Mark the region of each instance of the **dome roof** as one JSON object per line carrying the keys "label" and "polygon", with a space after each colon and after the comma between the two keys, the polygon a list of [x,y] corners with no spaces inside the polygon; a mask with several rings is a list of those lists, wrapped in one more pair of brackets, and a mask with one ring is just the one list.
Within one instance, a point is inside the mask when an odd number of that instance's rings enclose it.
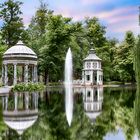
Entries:
{"label": "dome roof", "polygon": [[96,118],[101,114],[101,111],[97,111],[99,112],[86,112],[86,114],[89,118],[89,119],[93,121],[97,119]]}
{"label": "dome roof", "polygon": [[92,60],[96,60],[101,61],[101,60],[95,53],[95,49],[90,49],[89,54],[84,60],[85,61]]}
{"label": "dome roof", "polygon": [[24,45],[22,41],[20,41],[14,46],[13,46],[7,50],[4,54],[3,58],[10,56],[15,56],[16,54],[16,58],[18,56],[26,57],[30,57],[37,58],[37,56],[33,50],[28,47]]}
{"label": "dome roof", "polygon": [[34,115],[32,116],[31,114],[31,117],[29,113],[28,115],[30,116],[25,115],[27,116],[10,117],[4,117],[4,121],[5,123],[6,124],[12,129],[16,130],[19,135],[22,135],[25,130],[33,125],[36,121],[38,117],[38,115]]}
{"label": "dome roof", "polygon": [[25,130],[33,125],[36,121],[36,118],[35,120],[25,121],[5,121],[6,124],[11,128],[15,130],[16,130],[19,135],[22,135]]}
{"label": "dome roof", "polygon": [[3,119],[6,125],[12,129],[16,130],[19,135],[22,135],[26,129],[27,129],[33,125],[37,120],[38,116],[38,110],[23,110],[21,111],[4,111],[3,114]]}

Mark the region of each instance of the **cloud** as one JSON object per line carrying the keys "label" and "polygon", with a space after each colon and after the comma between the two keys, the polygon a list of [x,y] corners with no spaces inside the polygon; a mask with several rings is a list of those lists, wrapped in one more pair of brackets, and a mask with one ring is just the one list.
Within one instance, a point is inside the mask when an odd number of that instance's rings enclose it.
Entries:
{"label": "cloud", "polygon": [[100,4],[106,4],[114,1],[110,0],[80,0],[83,5],[91,5],[89,4],[100,5],[98,4],[102,5]]}
{"label": "cloud", "polygon": [[131,6],[127,7],[119,8],[107,11],[105,11],[98,13],[95,14],[98,18],[108,20],[108,21],[113,20],[115,21],[115,18],[117,23],[117,19],[119,21],[121,17],[130,18],[133,16],[136,16],[137,12],[137,7],[135,6]]}
{"label": "cloud", "polygon": [[[97,7],[100,5],[109,5],[115,2],[111,0],[77,0],[77,5],[79,2],[79,5],[77,6],[73,6],[65,3],[65,4],[63,3],[59,5],[55,5],[54,10],[54,14],[61,14],[65,17],[72,17],[74,21],[84,20],[84,17],[98,17],[102,24],[104,24],[107,28],[107,34],[111,36],[113,35],[111,34],[122,34],[128,30],[131,30],[135,32],[137,31],[137,27],[136,27],[138,20],[138,7],[136,6],[128,6],[117,8],[117,7],[112,9],[104,8],[107,10],[101,9],[101,10]],[[36,10],[35,6],[34,8],[31,8],[31,5],[27,5],[26,8],[24,6],[24,15],[23,17],[25,26],[27,27],[29,24],[35,10]],[[93,6],[92,9],[89,9],[88,5],[92,5]],[[31,10],[25,10],[27,9],[32,9],[30,13],[29,11]],[[62,0],[61,1],[62,3]]]}
{"label": "cloud", "polygon": [[99,18],[100,19],[106,20],[109,23],[115,23],[124,19],[124,20],[127,19],[132,19],[132,15],[134,17],[136,17],[137,11],[137,7],[135,6],[131,6],[127,7],[119,8],[107,11],[94,12],[86,10],[85,11],[83,10],[78,9],[78,11],[76,8],[76,10],[69,7],[60,8],[55,10],[55,14],[61,14],[66,17],[74,17],[72,18],[76,21],[77,20],[83,20],[85,16],[86,17],[93,17],[95,16]]}
{"label": "cloud", "polygon": [[107,34],[105,35],[109,38],[114,38],[114,37],[121,41],[124,39],[125,35],[126,32],[129,31],[133,31],[133,32],[136,37],[139,33],[139,28],[138,24],[132,23],[128,23],[126,24],[125,24],[113,26],[107,29]]}
{"label": "cloud", "polygon": [[120,8],[109,12],[101,13],[98,15],[97,16],[102,19],[104,19],[107,23],[107,27],[108,31],[113,32],[119,33],[123,33],[129,30],[130,30],[136,33],[137,35],[138,33],[138,14],[137,7],[123,7],[125,8]]}
{"label": "cloud", "polygon": [[122,8],[112,9],[112,10],[100,12],[101,13],[97,14],[100,18],[104,18],[111,17],[122,14],[127,13],[128,13],[131,8],[132,11],[133,7],[124,7]]}
{"label": "cloud", "polygon": [[130,30],[134,32],[136,34],[138,34],[139,30],[139,26],[138,25],[136,21],[136,23],[132,21],[128,21],[128,22],[115,25],[113,25],[109,28],[109,32],[110,31],[118,33],[125,33],[125,32]]}
{"label": "cloud", "polygon": [[27,28],[29,26],[32,16],[33,15],[22,15],[23,21],[25,28]]}
{"label": "cloud", "polygon": [[60,14],[61,14],[65,17],[72,17],[74,21],[77,21],[85,19],[83,18],[85,17],[89,16],[87,17],[95,16],[92,12],[86,11],[80,9],[76,10],[78,9],[73,9],[69,7],[66,7],[65,5],[65,7],[54,10],[54,14],[57,14],[55,15]]}
{"label": "cloud", "polygon": [[103,23],[106,23],[107,30],[107,34],[124,34],[126,31],[131,30],[137,34],[138,34],[138,10],[137,6],[126,6],[128,7],[123,7],[115,9],[104,11],[96,12],[86,11],[70,9],[70,7],[61,8],[55,11],[55,14],[61,14],[66,17],[73,17],[73,20],[76,21],[83,20],[85,16],[86,17],[94,17],[100,18],[98,19],[105,22]]}
{"label": "cloud", "polygon": [[119,38],[117,39],[122,40],[124,38],[124,34],[129,30],[133,31],[136,36],[139,32],[138,19],[138,8],[135,6],[128,6],[130,7],[125,7],[112,10],[113,11],[102,12],[96,15],[96,16],[100,18],[98,19],[103,19],[105,20],[107,25],[106,24],[107,28],[107,35],[114,35],[112,36]]}
{"label": "cloud", "polygon": [[133,15],[128,15],[130,16],[126,15],[118,16],[114,18],[110,18],[108,21],[109,24],[115,24],[123,22],[126,23],[128,21],[133,19],[133,21],[136,21],[137,17],[137,15],[135,14]]}

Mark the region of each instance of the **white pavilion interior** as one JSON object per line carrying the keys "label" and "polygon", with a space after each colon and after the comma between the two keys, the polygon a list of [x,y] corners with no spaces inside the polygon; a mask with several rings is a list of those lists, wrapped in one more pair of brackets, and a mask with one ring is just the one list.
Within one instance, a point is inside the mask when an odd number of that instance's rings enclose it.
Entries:
{"label": "white pavilion interior", "polygon": [[14,85],[21,82],[25,82],[26,83],[30,81],[31,82],[37,82],[38,77],[37,76],[37,56],[33,50],[32,50],[23,44],[22,41],[19,41],[16,45],[10,48],[5,52],[3,56],[2,73],[2,77],[3,85],[8,86]]}

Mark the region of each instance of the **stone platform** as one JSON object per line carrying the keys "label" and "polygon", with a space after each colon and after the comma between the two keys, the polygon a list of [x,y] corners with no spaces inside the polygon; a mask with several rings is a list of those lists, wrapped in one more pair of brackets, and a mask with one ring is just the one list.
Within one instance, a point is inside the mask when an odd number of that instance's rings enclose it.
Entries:
{"label": "stone platform", "polygon": [[10,90],[11,92],[12,86],[2,86],[4,87],[0,87],[0,96],[5,96],[3,95],[9,94]]}

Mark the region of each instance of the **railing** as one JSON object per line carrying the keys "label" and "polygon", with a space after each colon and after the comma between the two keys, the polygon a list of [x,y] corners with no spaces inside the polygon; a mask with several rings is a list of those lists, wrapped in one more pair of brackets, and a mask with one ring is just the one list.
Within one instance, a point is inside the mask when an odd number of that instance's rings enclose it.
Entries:
{"label": "railing", "polygon": [[21,116],[31,116],[39,114],[38,113],[38,109],[34,110],[26,110],[22,111],[24,110],[20,111],[19,110],[11,111],[3,111],[3,115],[6,116],[12,116],[10,117],[14,116],[12,117]]}

